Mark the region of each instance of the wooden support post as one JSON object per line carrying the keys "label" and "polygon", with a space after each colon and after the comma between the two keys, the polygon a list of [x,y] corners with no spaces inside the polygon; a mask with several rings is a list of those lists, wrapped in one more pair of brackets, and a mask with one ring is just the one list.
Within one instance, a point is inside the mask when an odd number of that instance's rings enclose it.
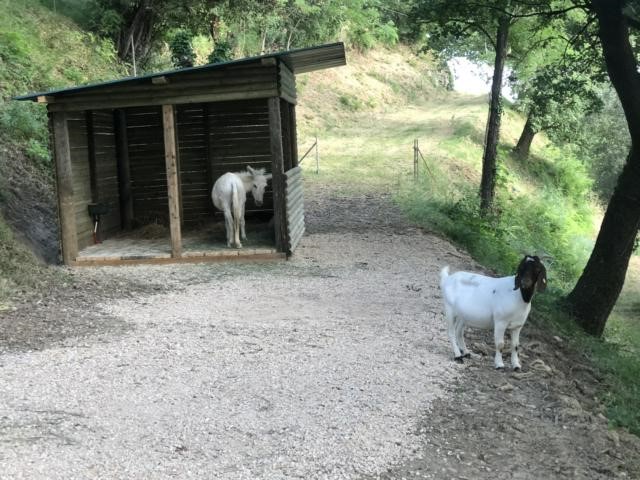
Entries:
{"label": "wooden support post", "polygon": [[114,111],[114,124],[116,147],[116,152],[118,179],[119,198],[121,226],[124,230],[131,230],[133,226],[134,211],[133,208],[133,198],[131,188],[131,182],[130,165],[128,144],[126,114],[125,110],[119,109]]}
{"label": "wooden support post", "polygon": [[286,251],[288,240],[286,212],[286,200],[285,195],[286,181],[286,177],[284,173],[284,159],[282,139],[282,130],[280,110],[280,101],[279,97],[270,97],[268,101],[270,136],[270,147],[272,159],[272,182],[276,249],[281,252]]}
{"label": "wooden support post", "polygon": [[67,117],[66,113],[58,112],[52,114],[57,184],[59,213],[63,262],[67,265],[72,265],[78,255],[78,242],[74,200],[74,192]]}
{"label": "wooden support post", "polygon": [[168,196],[169,215],[170,225],[172,258],[180,258],[182,254],[181,224],[180,205],[179,182],[175,122],[175,114],[173,105],[163,105],[163,120],[164,142]]}

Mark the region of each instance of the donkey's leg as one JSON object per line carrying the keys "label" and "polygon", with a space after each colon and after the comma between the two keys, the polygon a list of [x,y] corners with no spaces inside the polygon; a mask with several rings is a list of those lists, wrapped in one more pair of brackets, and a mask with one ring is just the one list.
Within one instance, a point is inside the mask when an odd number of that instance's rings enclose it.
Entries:
{"label": "donkey's leg", "polygon": [[227,207],[224,211],[225,225],[225,229],[227,240],[227,247],[232,247],[232,239],[234,227],[234,223],[233,218],[231,212]]}
{"label": "donkey's leg", "polygon": [[240,224],[241,234],[241,238],[243,241],[246,240],[245,223],[245,205],[243,202],[241,210]]}
{"label": "donkey's leg", "polygon": [[241,218],[234,218],[233,220],[234,234],[234,239],[236,248],[242,248],[242,245],[240,239],[240,234]]}

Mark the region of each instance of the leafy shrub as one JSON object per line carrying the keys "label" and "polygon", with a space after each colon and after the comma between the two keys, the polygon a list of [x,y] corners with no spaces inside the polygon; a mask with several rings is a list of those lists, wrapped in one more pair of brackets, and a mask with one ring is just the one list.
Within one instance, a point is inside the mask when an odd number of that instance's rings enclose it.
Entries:
{"label": "leafy shrub", "polygon": [[363,110],[365,106],[364,102],[355,96],[348,94],[344,94],[339,97],[339,101],[342,106],[347,110],[352,112]]}
{"label": "leafy shrub", "polygon": [[228,61],[232,59],[232,47],[230,43],[224,40],[219,40],[221,41],[216,42],[213,49],[208,58],[208,63],[219,63]]}
{"label": "leafy shrub", "polygon": [[21,141],[25,141],[34,140],[42,144],[46,144],[48,140],[46,109],[40,105],[30,102],[24,102],[10,101],[4,104],[0,104],[0,132],[6,133],[11,138]]}
{"label": "leafy shrub", "polygon": [[195,62],[196,56],[191,43],[193,35],[189,32],[185,30],[180,30],[175,33],[169,44],[171,51],[172,62],[176,68],[184,68],[193,67]]}

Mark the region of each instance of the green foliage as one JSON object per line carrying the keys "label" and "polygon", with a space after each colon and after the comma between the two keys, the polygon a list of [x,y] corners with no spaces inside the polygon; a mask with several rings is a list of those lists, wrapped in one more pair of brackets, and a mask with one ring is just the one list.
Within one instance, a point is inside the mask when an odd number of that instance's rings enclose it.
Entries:
{"label": "green foliage", "polygon": [[594,181],[596,191],[603,202],[607,202],[613,192],[619,175],[626,161],[631,145],[631,141],[624,113],[617,97],[612,90],[606,90],[600,95],[605,105],[601,111],[591,113],[583,117],[574,136],[574,142],[576,153],[585,160],[590,170],[590,174]]}
{"label": "green foliage", "polygon": [[173,64],[177,68],[184,68],[193,67],[196,56],[191,43],[193,34],[184,30],[179,30],[174,35],[169,44]]}
{"label": "green foliage", "polygon": [[231,60],[233,56],[232,47],[228,41],[224,40],[220,40],[214,44],[214,48],[210,54],[208,58],[208,63],[216,63],[225,62]]}
{"label": "green foliage", "polygon": [[359,111],[365,109],[365,103],[354,95],[348,94],[344,94],[339,97],[339,101],[342,106],[348,111],[354,112]]}

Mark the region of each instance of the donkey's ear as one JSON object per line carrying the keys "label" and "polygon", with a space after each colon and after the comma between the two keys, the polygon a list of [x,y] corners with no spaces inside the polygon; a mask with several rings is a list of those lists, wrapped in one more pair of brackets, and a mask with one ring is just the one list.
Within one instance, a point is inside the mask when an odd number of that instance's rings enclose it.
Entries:
{"label": "donkey's ear", "polygon": [[265,179],[268,181],[272,179],[272,174],[270,173],[265,175]]}

